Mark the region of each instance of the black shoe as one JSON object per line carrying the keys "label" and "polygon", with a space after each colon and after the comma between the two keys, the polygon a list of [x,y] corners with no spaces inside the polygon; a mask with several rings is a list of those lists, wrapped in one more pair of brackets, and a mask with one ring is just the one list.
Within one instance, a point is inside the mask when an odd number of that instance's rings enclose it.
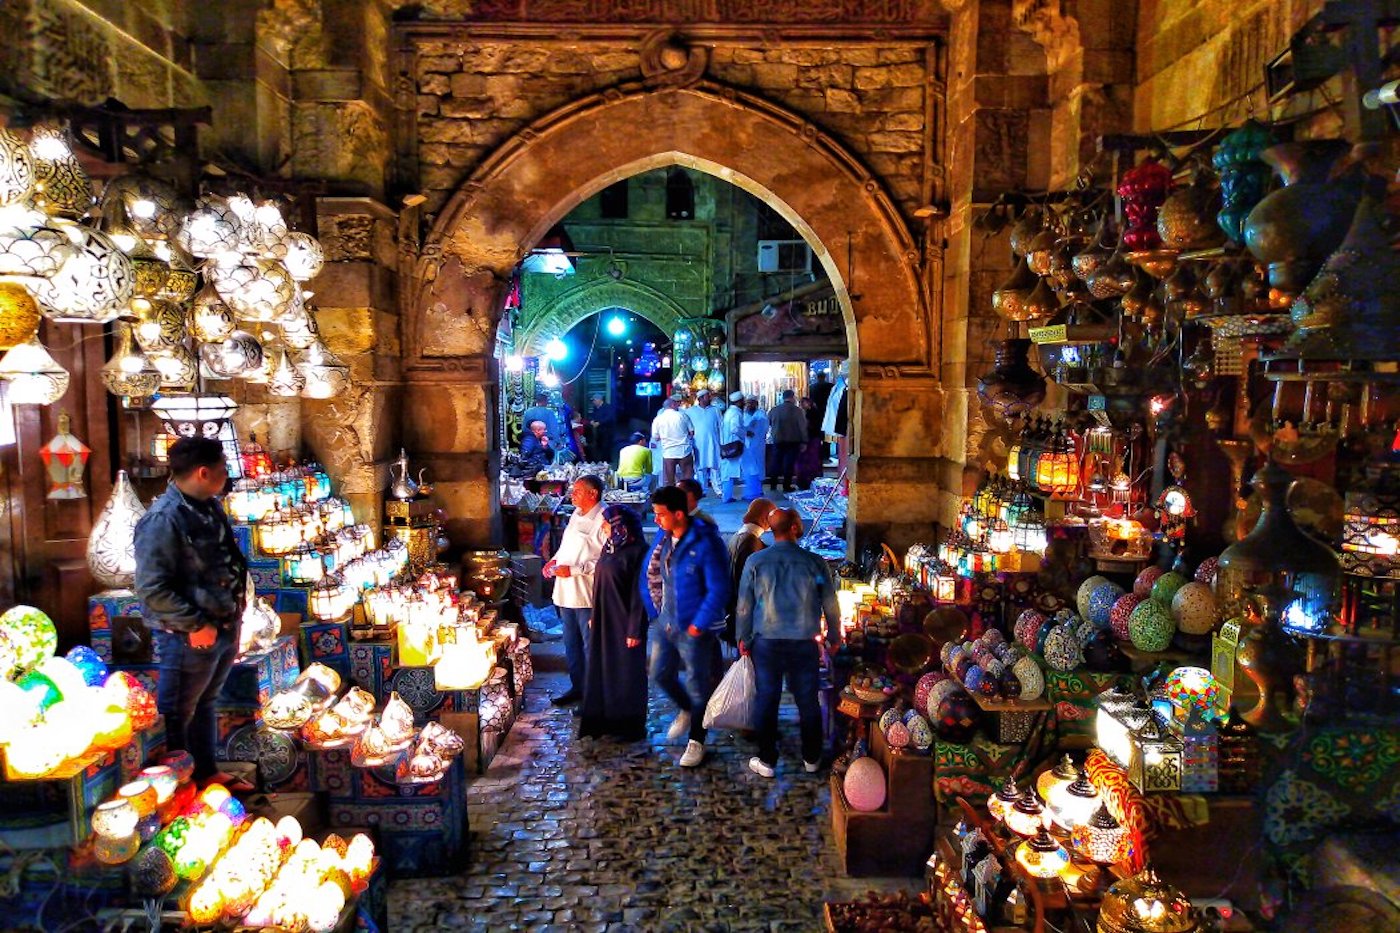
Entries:
{"label": "black shoe", "polygon": [[571,690],[567,692],[551,698],[551,703],[556,706],[566,706],[578,703],[581,699],[581,694]]}

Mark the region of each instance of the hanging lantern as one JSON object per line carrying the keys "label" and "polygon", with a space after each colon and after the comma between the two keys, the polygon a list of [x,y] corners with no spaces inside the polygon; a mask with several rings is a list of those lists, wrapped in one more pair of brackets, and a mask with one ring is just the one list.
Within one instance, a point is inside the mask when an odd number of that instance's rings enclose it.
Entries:
{"label": "hanging lantern", "polygon": [[241,222],[225,200],[218,198],[210,198],[203,201],[184,218],[176,237],[177,244],[183,251],[201,259],[218,259],[237,255],[241,240]]}
{"label": "hanging lantern", "polygon": [[193,395],[163,395],[153,403],[152,410],[165,424],[170,432],[179,437],[203,437],[219,439],[222,430],[239,406],[230,397],[219,395]]}
{"label": "hanging lantern", "polygon": [[264,353],[262,345],[253,334],[242,330],[236,330],[220,343],[205,343],[200,349],[201,360],[214,378],[236,378],[254,372],[263,365]]}
{"label": "hanging lantern", "polygon": [[291,349],[302,351],[309,349],[318,337],[318,330],[315,319],[304,297],[298,301],[293,306],[278,322],[282,332],[284,343]]}
{"label": "hanging lantern", "polygon": [[251,225],[245,221],[244,232],[245,245],[249,252],[280,260],[287,252],[286,240],[290,235],[288,224],[279,207],[274,201],[264,200],[253,208]]}
{"label": "hanging lantern", "polygon": [[196,295],[190,315],[190,330],[195,339],[203,343],[212,343],[222,341],[234,332],[236,326],[234,315],[220,297],[212,284],[206,284]]}
{"label": "hanging lantern", "polygon": [[83,475],[91,449],[70,432],[71,418],[67,413],[60,413],[58,420],[58,432],[39,452],[51,480],[51,488],[46,497],[52,499],[70,499],[87,498],[87,493],[83,483]]}
{"label": "hanging lantern", "polygon": [[34,286],[56,273],[77,251],[77,244],[82,238],[82,229],[71,225],[61,228],[51,223],[43,213],[17,203],[0,208],[0,277],[20,279]]}
{"label": "hanging lantern", "polygon": [[274,466],[271,456],[263,446],[256,442],[255,434],[250,434],[250,440],[248,444],[243,446],[241,454],[244,476],[254,479],[259,479],[267,476],[273,472]]}
{"label": "hanging lantern", "polygon": [[100,212],[104,217],[119,212],[125,215],[126,224],[136,236],[146,240],[167,240],[177,235],[180,225],[179,205],[180,199],[174,187],[166,182],[138,172],[134,172],[106,181],[101,197]]}
{"label": "hanging lantern", "polygon": [[64,395],[69,385],[70,373],[57,363],[35,336],[16,345],[0,357],[0,377],[8,381],[8,399],[11,404],[30,404],[45,405],[53,403]]}
{"label": "hanging lantern", "polygon": [[293,279],[299,282],[305,282],[315,277],[321,270],[324,264],[324,251],[318,240],[306,233],[293,232],[286,235],[282,241],[283,250],[281,258]]}
{"label": "hanging lantern", "polygon": [[346,386],[349,380],[349,368],[330,352],[318,336],[297,366],[305,381],[305,385],[302,391],[303,397],[314,399],[327,399],[338,395]]}
{"label": "hanging lantern", "polygon": [[44,125],[33,128],[29,147],[34,166],[34,181],[32,199],[35,206],[50,216],[77,220],[89,211],[93,201],[91,180],[71,150],[65,128],[52,125]]}
{"label": "hanging lantern", "polygon": [[319,621],[326,622],[340,621],[350,616],[356,601],[355,593],[347,586],[343,577],[336,573],[328,573],[311,588],[308,600],[308,612]]}
{"label": "hanging lantern", "polygon": [[188,391],[192,389],[199,375],[197,362],[193,354],[183,345],[171,352],[152,355],[151,361],[160,374],[162,388]]}
{"label": "hanging lantern", "polygon": [[146,511],[136,494],[125,470],[119,470],[112,493],[93,527],[86,549],[87,564],[94,577],[102,586],[113,589],[129,588],[134,585],[135,565],[135,551],[134,536],[136,524]]}
{"label": "hanging lantern", "polygon": [[154,395],[161,386],[161,373],[134,340],[131,326],[123,322],[117,324],[117,343],[112,356],[102,368],[101,379],[104,386],[111,394],[127,398],[144,398]]}
{"label": "hanging lantern", "polygon": [[198,283],[198,277],[181,256],[172,249],[168,243],[158,241],[153,248],[156,254],[166,262],[168,269],[165,283],[156,297],[184,305],[194,296]]}
{"label": "hanging lantern", "polygon": [[112,239],[127,256],[131,262],[133,270],[133,294],[139,298],[157,298],[165,287],[170,274],[170,266],[167,261],[157,256],[147,243],[135,235],[128,232],[118,236],[116,232],[108,231]]}
{"label": "hanging lantern", "polygon": [[97,230],[85,229],[85,234],[74,255],[65,262],[54,275],[35,286],[35,296],[46,316],[56,321],[78,323],[105,323],[119,316],[134,297],[135,271],[131,261],[110,237]]}
{"label": "hanging lantern", "polygon": [[26,287],[15,282],[0,281],[0,349],[7,350],[35,335],[41,318],[40,310],[32,295]]}
{"label": "hanging lantern", "polygon": [[17,135],[0,126],[0,207],[20,203],[29,197],[33,190],[35,182],[35,164],[27,144]]}
{"label": "hanging lantern", "polygon": [[131,306],[137,317],[137,322],[133,328],[135,339],[144,351],[151,354],[172,354],[182,347],[186,334],[186,315],[183,307],[172,302],[137,298],[132,301]]}
{"label": "hanging lantern", "polygon": [[297,396],[305,389],[306,381],[300,371],[292,361],[289,352],[275,345],[270,352],[273,360],[267,384],[269,396],[288,398]]}
{"label": "hanging lantern", "polygon": [[215,267],[211,274],[212,281],[219,295],[238,318],[263,323],[273,323],[283,315],[295,300],[298,287],[283,264],[269,260],[248,258],[236,265]]}

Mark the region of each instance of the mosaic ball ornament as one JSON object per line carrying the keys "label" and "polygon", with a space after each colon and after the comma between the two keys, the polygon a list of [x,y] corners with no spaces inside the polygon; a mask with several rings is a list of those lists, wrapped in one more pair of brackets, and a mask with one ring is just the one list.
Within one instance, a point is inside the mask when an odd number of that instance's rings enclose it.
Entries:
{"label": "mosaic ball ornament", "polygon": [[1080,612],[1083,617],[1098,626],[1108,626],[1113,605],[1126,593],[1121,586],[1110,581],[1106,581],[1096,587],[1089,594],[1085,608]]}
{"label": "mosaic ball ornament", "polygon": [[1052,627],[1047,636],[1042,654],[1047,665],[1052,669],[1063,672],[1072,671],[1083,664],[1082,647],[1070,623],[1062,623]]}
{"label": "mosaic ball ornament", "polygon": [[988,673],[984,670],[983,676],[977,688],[977,693],[982,696],[988,699],[995,699],[999,697],[1001,693],[1001,680],[1000,676],[994,676]]}
{"label": "mosaic ball ornament", "polygon": [[910,743],[910,734],[908,729],[901,720],[894,720],[884,731],[886,741],[891,748],[902,749]]}
{"label": "mosaic ball ornament", "polygon": [[1216,598],[1210,585],[1200,582],[1192,582],[1184,585],[1176,592],[1171,604],[1172,615],[1179,630],[1187,635],[1204,635],[1212,632],[1220,620],[1220,613]]}
{"label": "mosaic ball ornament", "polygon": [[952,641],[947,641],[940,647],[940,659],[946,670],[951,670],[954,660],[954,652],[960,650],[960,645]]}
{"label": "mosaic ball ornament", "polygon": [[878,810],[885,803],[886,791],[886,780],[884,772],[879,763],[868,755],[852,761],[843,779],[843,791],[848,804],[855,810],[866,812]]}
{"label": "mosaic ball ornament", "polygon": [[1087,616],[1090,596],[1096,588],[1103,584],[1112,582],[1101,575],[1092,575],[1081,583],[1076,592],[1076,607],[1080,616]]}
{"label": "mosaic ball ornament", "polygon": [[996,645],[993,652],[997,660],[1001,661],[1005,664],[1014,663],[1015,657],[1014,646],[1006,643],[1001,643]]}
{"label": "mosaic ball ornament", "polygon": [[1197,717],[1215,718],[1220,695],[1220,685],[1209,670],[1195,666],[1183,666],[1172,671],[1165,680],[1163,689],[1174,705]]}
{"label": "mosaic ball ornament", "polygon": [[1159,652],[1167,649],[1175,632],[1175,624],[1168,609],[1156,600],[1146,599],[1132,611],[1129,620],[1129,636],[1133,646],[1142,651]]}
{"label": "mosaic ball ornament", "polygon": [[19,649],[8,633],[0,629],[0,681],[7,681],[18,668],[18,657]]}
{"label": "mosaic ball ornament", "polygon": [[1199,564],[1194,573],[1194,582],[1201,583],[1213,587],[1215,582],[1219,561],[1219,556],[1213,556],[1205,559]]}
{"label": "mosaic ball ornament", "polygon": [[167,851],[158,845],[153,845],[140,852],[132,862],[129,869],[130,886],[133,894],[141,899],[155,899],[163,897],[171,891],[178,882],[173,863]]}
{"label": "mosaic ball ornament", "polygon": [[1044,675],[1038,663],[1031,656],[1026,656],[1017,661],[1013,666],[1012,671],[1019,685],[1018,699],[1029,701],[1037,699],[1044,693],[1046,685]]}
{"label": "mosaic ball ornament", "polygon": [[910,746],[917,751],[925,753],[930,750],[934,742],[934,732],[929,722],[924,716],[916,716],[906,723],[910,738]]}
{"label": "mosaic ball ornament", "polygon": [[992,645],[1005,644],[1005,637],[999,629],[991,628],[982,635],[981,640]]}
{"label": "mosaic ball ornament", "polygon": [[901,719],[900,714],[895,708],[891,707],[883,712],[879,717],[877,721],[877,726],[881,732],[887,732],[892,723]]}
{"label": "mosaic ball ornament", "polygon": [[1117,600],[1111,610],[1109,619],[1111,631],[1114,637],[1121,641],[1130,641],[1129,622],[1131,613],[1147,598],[1136,593],[1127,593]]}
{"label": "mosaic ball ornament", "polygon": [[979,691],[986,673],[981,666],[974,663],[969,667],[964,675],[960,678],[968,691]]}
{"label": "mosaic ball ornament", "polygon": [[1177,592],[1189,582],[1187,576],[1175,571],[1169,571],[1157,579],[1152,588],[1151,599],[1169,609]]}
{"label": "mosaic ball ornament", "polygon": [[996,660],[995,654],[992,651],[986,644],[979,642],[973,646],[972,657],[975,663],[986,669],[989,663]]}
{"label": "mosaic ball ornament", "polygon": [[264,359],[264,351],[261,343],[253,334],[242,330],[236,330],[218,344],[209,343],[201,346],[200,353],[202,362],[217,378],[234,378],[248,375],[261,367]]}
{"label": "mosaic ball ornament", "polygon": [[1151,565],[1143,569],[1134,580],[1133,593],[1145,599],[1151,596],[1153,586],[1166,571],[1159,566]]}
{"label": "mosaic ball ornament", "polygon": [[1029,608],[1020,613],[1014,624],[1013,633],[1016,642],[1025,647],[1033,649],[1041,626],[1049,619],[1044,613],[1034,608]]}
{"label": "mosaic ball ornament", "polygon": [[930,689],[927,701],[927,716],[931,722],[936,721],[940,706],[944,699],[951,695],[962,691],[962,686],[954,679],[950,677],[937,683]]}
{"label": "mosaic ball ornament", "polygon": [[1075,620],[1071,626],[1076,639],[1082,647],[1101,629],[1096,624],[1087,618]]}
{"label": "mosaic ball ornament", "polygon": [[91,647],[81,645],[73,647],[65,656],[66,660],[75,668],[82,677],[85,684],[91,687],[100,687],[108,675],[107,665],[102,659]]}
{"label": "mosaic ball ornament", "polygon": [[36,666],[46,658],[52,656],[57,646],[58,638],[55,624],[44,612],[32,606],[16,605],[0,615],[0,630],[4,631],[14,648],[17,668],[23,670]]}
{"label": "mosaic ball ornament", "polygon": [[1000,679],[1005,670],[1005,666],[998,659],[992,658],[983,666],[986,676],[991,678]]}
{"label": "mosaic ball ornament", "polygon": [[981,719],[981,711],[975,700],[965,691],[957,691],[944,698],[939,705],[936,719],[932,724],[938,738],[950,742],[964,744],[971,740],[976,731]]}
{"label": "mosaic ball ornament", "polygon": [[955,666],[952,672],[956,678],[964,683],[968,681],[970,675],[973,668],[978,667],[968,654],[960,654],[955,661]]}
{"label": "mosaic ball ornament", "polygon": [[914,693],[914,709],[926,715],[928,711],[928,700],[930,692],[935,684],[947,679],[947,674],[940,671],[924,674],[916,683]]}
{"label": "mosaic ball ornament", "polygon": [[79,323],[107,323],[125,312],[134,295],[135,273],[131,261],[105,233],[84,227],[84,237],[75,254],[65,262],[53,276],[39,283],[33,291],[45,315],[56,321]]}
{"label": "mosaic ball ornament", "polygon": [[1061,622],[1054,619],[1048,619],[1040,626],[1031,650],[1035,653],[1043,656],[1049,636]]}

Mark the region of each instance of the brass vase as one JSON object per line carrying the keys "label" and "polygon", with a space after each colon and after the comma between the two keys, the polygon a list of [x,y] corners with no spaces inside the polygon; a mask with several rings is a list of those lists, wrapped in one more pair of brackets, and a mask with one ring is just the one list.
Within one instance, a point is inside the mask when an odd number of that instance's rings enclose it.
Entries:
{"label": "brass vase", "polygon": [[1046,379],[1029,366],[1028,357],[1031,341],[1027,339],[1008,339],[997,344],[994,370],[980,378],[978,384],[978,397],[1003,421],[1025,415],[1044,399],[1046,392]]}

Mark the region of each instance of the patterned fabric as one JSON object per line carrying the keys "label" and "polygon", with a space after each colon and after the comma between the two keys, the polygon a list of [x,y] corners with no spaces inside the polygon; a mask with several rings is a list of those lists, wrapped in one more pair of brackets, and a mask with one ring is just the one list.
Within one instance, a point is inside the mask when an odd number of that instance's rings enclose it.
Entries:
{"label": "patterned fabric", "polygon": [[1301,779],[1295,771],[1288,768],[1266,792],[1265,820],[1264,827],[1266,837],[1275,845],[1284,846],[1311,842],[1323,835],[1333,825],[1351,813],[1351,807],[1313,782]]}
{"label": "patterned fabric", "polygon": [[606,547],[606,552],[613,553],[630,543],[644,541],[641,519],[637,513],[626,506],[614,504],[604,507],[603,518],[609,528],[609,541]]}
{"label": "patterned fabric", "polygon": [[1114,763],[1099,749],[1092,749],[1086,760],[1086,769],[1091,780],[1103,795],[1110,811],[1128,830],[1132,853],[1129,860],[1135,872],[1146,865],[1146,843],[1164,830],[1191,827],[1208,822],[1208,805],[1204,799],[1193,795],[1162,794],[1143,797],[1129,780],[1126,772]]}
{"label": "patterned fabric", "polygon": [[1336,733],[1328,733],[1311,739],[1304,750],[1303,761],[1316,772],[1348,790],[1360,794],[1369,794],[1381,779],[1395,770],[1400,763],[1400,733],[1392,732],[1351,731]]}

